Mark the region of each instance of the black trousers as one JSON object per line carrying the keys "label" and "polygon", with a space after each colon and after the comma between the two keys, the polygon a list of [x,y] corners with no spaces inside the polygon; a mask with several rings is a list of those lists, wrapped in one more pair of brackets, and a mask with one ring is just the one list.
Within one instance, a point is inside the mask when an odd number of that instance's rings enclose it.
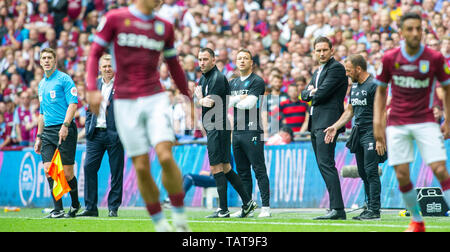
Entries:
{"label": "black trousers", "polygon": [[84,170],[85,174],[85,206],[88,211],[98,211],[97,207],[98,199],[98,171],[100,168],[103,157],[107,150],[108,153],[111,175],[111,189],[108,195],[108,210],[117,210],[122,202],[123,180],[124,158],[124,150],[120,141],[111,141],[109,138],[106,130],[101,130],[95,129],[94,135],[92,140],[88,140],[86,144],[86,153]]}
{"label": "black trousers", "polygon": [[359,132],[360,138],[360,142],[359,147],[355,155],[359,174],[363,181],[368,205],[368,209],[375,211],[379,211],[381,206],[380,205],[381,184],[378,171],[378,165],[379,157],[376,151],[375,146],[375,142],[372,129],[367,130],[360,128]]}
{"label": "black trousers", "polygon": [[253,168],[258,185],[261,194],[262,206],[266,207],[270,207],[270,194],[269,181],[266,168],[264,154],[264,143],[261,139],[262,132],[256,131],[249,131],[239,132],[233,131],[233,142],[232,140],[233,153],[236,165],[236,169],[241,179],[248,194],[252,196],[252,191],[253,185],[252,180],[251,167]]}
{"label": "black trousers", "polygon": [[335,151],[337,135],[332,143],[326,144],[324,141],[325,133],[322,131],[325,129],[315,129],[311,134],[311,141],[315,155],[319,170],[325,182],[329,195],[330,209],[343,209],[344,205],[341,190],[339,177],[338,172],[335,166]]}

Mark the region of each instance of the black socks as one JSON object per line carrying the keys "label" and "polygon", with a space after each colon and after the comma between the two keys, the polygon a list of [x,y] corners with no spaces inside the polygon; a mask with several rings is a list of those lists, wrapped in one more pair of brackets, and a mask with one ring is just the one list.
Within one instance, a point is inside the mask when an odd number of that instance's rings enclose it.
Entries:
{"label": "black socks", "polygon": [[244,205],[246,205],[251,199],[250,195],[247,192],[239,176],[231,169],[228,173],[224,174],[227,179],[238,193],[240,196]]}
{"label": "black socks", "polygon": [[224,172],[220,172],[213,175],[216,182],[217,190],[219,197],[219,206],[223,211],[228,210],[227,203],[227,180],[225,176]]}
{"label": "black socks", "polygon": [[[73,179],[69,181],[68,180],[68,184],[71,189],[70,194],[72,201],[72,207],[77,208],[80,206],[78,195],[77,181],[76,177],[73,177]],[[54,209],[57,210],[63,210],[62,198],[57,201],[56,201],[53,195],[53,188],[54,180],[50,177],[47,178],[48,181],[51,195],[54,205]]]}
{"label": "black socks", "polygon": [[68,184],[71,189],[70,193],[69,191],[72,201],[72,207],[77,208],[81,205],[80,204],[78,198],[78,189],[77,180],[75,176],[71,179],[73,180],[68,181]]}

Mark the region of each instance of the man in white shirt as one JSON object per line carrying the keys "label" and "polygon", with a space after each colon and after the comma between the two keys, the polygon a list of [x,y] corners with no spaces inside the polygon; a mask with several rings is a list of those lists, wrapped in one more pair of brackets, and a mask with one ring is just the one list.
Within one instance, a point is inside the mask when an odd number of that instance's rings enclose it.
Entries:
{"label": "man in white shirt", "polygon": [[89,216],[92,217],[98,217],[98,211],[97,207],[98,197],[98,180],[97,173],[100,168],[103,157],[106,150],[108,154],[111,173],[111,182],[108,200],[109,217],[116,217],[118,209],[122,201],[123,179],[124,157],[124,150],[116,130],[113,107],[114,85],[114,72],[112,68],[110,55],[103,55],[100,60],[100,66],[101,78],[98,79],[97,84],[102,93],[103,99],[100,105],[99,115],[95,116],[88,108],[86,123],[86,156],[84,169],[85,177],[85,210],[76,216],[83,217]]}

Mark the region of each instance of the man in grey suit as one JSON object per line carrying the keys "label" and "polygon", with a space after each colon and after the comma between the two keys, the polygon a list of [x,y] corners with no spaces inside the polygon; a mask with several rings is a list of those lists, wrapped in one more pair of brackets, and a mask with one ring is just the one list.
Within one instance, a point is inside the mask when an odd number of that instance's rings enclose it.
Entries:
{"label": "man in grey suit", "polygon": [[344,110],[344,100],[348,85],[348,81],[344,66],[333,58],[333,50],[331,41],[325,37],[318,37],[314,43],[314,52],[320,64],[319,69],[315,71],[311,80],[307,87],[301,94],[302,99],[311,103],[309,122],[308,129],[311,133],[311,141],[319,169],[324,180],[329,194],[330,204],[330,210],[326,215],[314,218],[319,220],[326,219],[346,219],[340,184],[339,176],[335,164],[335,153],[336,141],[338,134],[343,132],[344,128],[340,129],[331,143],[326,144],[324,140],[325,134],[324,130],[339,119]]}
{"label": "man in grey suit", "polygon": [[85,210],[76,216],[85,217],[89,216],[94,217],[98,217],[97,201],[98,203],[98,178],[97,174],[101,165],[102,159],[106,150],[108,154],[111,173],[111,189],[108,195],[108,201],[109,217],[117,217],[117,211],[122,201],[124,158],[124,150],[118,135],[115,124],[113,99],[114,93],[114,74],[111,63],[111,56],[105,53],[100,60],[100,71],[102,77],[98,79],[97,83],[98,89],[102,91],[103,100],[100,106],[100,111],[98,116],[92,113],[88,109],[85,129],[86,127],[86,154],[84,170],[85,174]]}

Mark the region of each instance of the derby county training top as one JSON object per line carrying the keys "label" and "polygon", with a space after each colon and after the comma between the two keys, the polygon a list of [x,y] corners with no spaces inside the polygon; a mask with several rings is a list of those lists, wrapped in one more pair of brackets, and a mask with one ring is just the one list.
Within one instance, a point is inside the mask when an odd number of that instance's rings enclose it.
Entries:
{"label": "derby county training top", "polygon": [[355,124],[359,125],[360,128],[372,128],[373,118],[373,106],[375,94],[377,86],[374,82],[374,78],[370,75],[362,84],[357,83],[353,83],[350,95],[350,103],[353,109],[355,120]]}
{"label": "derby county training top", "polygon": [[240,76],[230,81],[231,96],[250,95],[256,96],[258,99],[256,103],[252,108],[248,109],[239,109],[235,107],[233,108],[234,112],[234,116],[233,129],[235,133],[239,131],[246,130],[252,130],[263,131],[260,122],[260,98],[264,95],[265,89],[265,84],[264,79],[253,73],[243,80]]}

